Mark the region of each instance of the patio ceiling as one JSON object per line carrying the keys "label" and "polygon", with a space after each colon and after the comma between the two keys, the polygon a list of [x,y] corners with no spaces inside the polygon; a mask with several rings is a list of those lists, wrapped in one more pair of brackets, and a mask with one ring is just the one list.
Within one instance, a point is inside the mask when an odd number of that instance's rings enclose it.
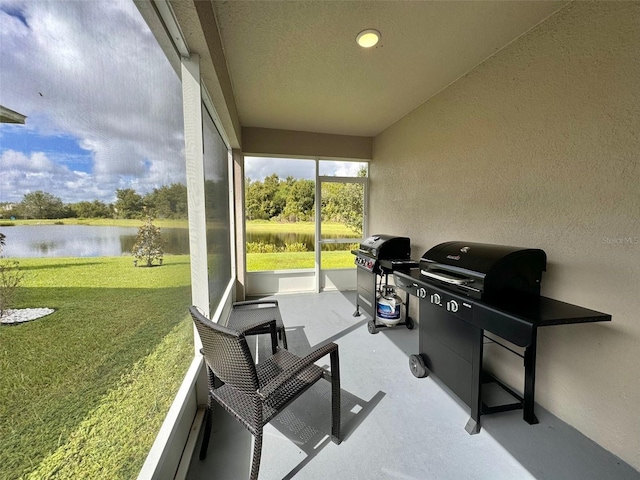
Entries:
{"label": "patio ceiling", "polygon": [[[214,1],[170,0],[191,51],[200,54],[203,77],[207,83],[215,79],[215,85],[207,85],[217,107],[223,99],[228,111],[221,114],[223,123],[233,122],[234,127],[257,127],[348,135],[375,136],[565,5],[564,1],[307,1]],[[381,31],[382,38],[377,46],[368,50],[355,45],[355,36],[367,27]]]}

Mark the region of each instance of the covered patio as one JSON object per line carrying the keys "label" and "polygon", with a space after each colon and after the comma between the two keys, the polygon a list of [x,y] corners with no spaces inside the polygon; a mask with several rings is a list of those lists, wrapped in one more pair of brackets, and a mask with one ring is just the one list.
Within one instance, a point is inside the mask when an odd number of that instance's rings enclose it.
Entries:
{"label": "covered patio", "polygon": [[[638,478],[640,466],[640,387],[636,370],[640,338],[638,285],[640,281],[639,125],[637,112],[640,107],[640,2],[432,2],[428,1],[388,2],[223,2],[204,0],[134,0],[182,81],[192,269],[192,303],[223,323],[234,302],[257,294],[282,294],[277,288],[255,290],[255,275],[246,269],[244,217],[245,156],[369,162],[365,233],[385,233],[411,238],[412,258],[443,242],[456,240],[543,249],[549,259],[542,281],[542,296],[611,314],[612,322],[542,329],[537,341],[536,411],[541,424],[529,426],[518,411],[486,416],[480,434],[469,436],[464,429],[469,413],[438,380],[412,378],[407,358],[417,350],[417,332],[400,328],[369,335],[365,318],[353,319],[354,291],[334,291],[338,282],[326,282],[316,259],[315,282],[281,278],[281,272],[259,273],[291,286],[312,285],[291,295],[279,295],[291,351],[299,354],[331,340],[340,345],[345,441],[339,446],[329,443],[326,385],[318,384],[270,424],[265,439],[261,478],[594,478]],[[140,474],[139,479],[245,478],[249,471],[250,436],[225,415],[217,415],[207,461],[196,460],[207,387],[197,339],[192,365]],[[207,208],[204,185],[210,163],[206,155],[207,138],[218,135],[224,173],[207,178],[229,186],[228,258],[212,269],[207,254]],[[522,360],[487,344],[482,364],[517,390],[521,384]],[[366,51],[355,44],[356,35],[367,28],[381,32],[381,43]],[[210,296],[210,285],[223,284],[218,297]],[[412,316],[418,319],[416,302],[412,303]]]}
{"label": "covered patio", "polygon": [[[330,442],[330,383],[323,380],[295,401],[265,429],[260,479],[314,479],[323,478],[365,479],[561,479],[569,480],[638,479],[638,472],[539,405],[536,411],[540,424],[531,426],[522,420],[522,410],[484,416],[481,433],[471,436],[463,429],[469,417],[469,408],[458,400],[441,382],[432,378],[417,379],[410,373],[408,357],[418,350],[418,333],[400,326],[371,335],[366,328],[367,314],[355,319],[352,315],[355,305],[353,292],[326,292],[317,294],[274,295],[279,302],[287,330],[289,350],[301,356],[325,343],[334,342],[339,345],[342,391],[342,423],[343,443],[338,446]],[[230,479],[248,478],[251,455],[251,435],[225,411],[217,406],[208,457],[202,461],[197,456],[202,438],[201,434],[186,476],[187,480],[204,480],[212,477]],[[267,336],[252,337],[251,343],[258,358],[271,354]]]}

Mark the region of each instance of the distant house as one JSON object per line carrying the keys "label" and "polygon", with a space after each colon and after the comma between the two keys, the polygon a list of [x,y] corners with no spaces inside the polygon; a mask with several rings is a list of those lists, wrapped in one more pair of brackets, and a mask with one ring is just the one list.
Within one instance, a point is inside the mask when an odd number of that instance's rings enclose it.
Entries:
{"label": "distant house", "polygon": [[6,123],[25,124],[26,116],[16,112],[1,105],[0,106],[0,123]]}

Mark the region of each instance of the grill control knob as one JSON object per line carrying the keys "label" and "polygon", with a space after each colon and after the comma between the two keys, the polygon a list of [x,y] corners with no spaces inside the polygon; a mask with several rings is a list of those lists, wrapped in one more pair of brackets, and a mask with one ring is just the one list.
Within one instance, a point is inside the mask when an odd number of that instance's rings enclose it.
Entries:
{"label": "grill control knob", "polygon": [[454,300],[452,300],[447,303],[447,310],[453,312],[453,313],[458,312],[459,308],[459,307],[458,303]]}
{"label": "grill control knob", "polygon": [[436,293],[431,295],[431,302],[432,304],[441,305],[441,298],[439,294]]}

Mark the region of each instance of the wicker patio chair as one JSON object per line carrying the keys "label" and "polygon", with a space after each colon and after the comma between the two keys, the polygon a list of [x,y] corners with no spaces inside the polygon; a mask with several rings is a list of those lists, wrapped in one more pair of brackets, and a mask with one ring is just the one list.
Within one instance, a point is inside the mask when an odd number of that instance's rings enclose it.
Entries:
{"label": "wicker patio chair", "polygon": [[[276,320],[276,330],[280,339],[282,341],[284,349],[288,348],[285,330],[277,300],[255,300],[249,301],[235,302],[227,321],[227,327],[235,330],[244,330],[246,335],[263,334],[269,333],[269,325],[261,322],[272,320]],[[261,325],[248,331],[246,329],[247,326],[255,325],[257,322]]]}
{"label": "wicker patio chair", "polygon": [[[204,356],[207,367],[209,387],[204,436],[199,459],[205,459],[211,432],[211,407],[214,400],[235,417],[255,438],[250,476],[251,480],[257,480],[261,458],[263,427],[288,405],[321,378],[330,379],[332,395],[331,404],[332,414],[331,441],[340,444],[340,383],[338,345],[330,343],[301,358],[283,349],[256,365],[248,346],[244,332],[221,326],[206,318],[194,305],[189,310],[203,344],[201,352]],[[272,350],[276,349],[277,344],[275,320],[266,321],[271,334]],[[330,355],[330,373],[313,363],[328,354]],[[247,331],[259,326],[249,325]]]}

